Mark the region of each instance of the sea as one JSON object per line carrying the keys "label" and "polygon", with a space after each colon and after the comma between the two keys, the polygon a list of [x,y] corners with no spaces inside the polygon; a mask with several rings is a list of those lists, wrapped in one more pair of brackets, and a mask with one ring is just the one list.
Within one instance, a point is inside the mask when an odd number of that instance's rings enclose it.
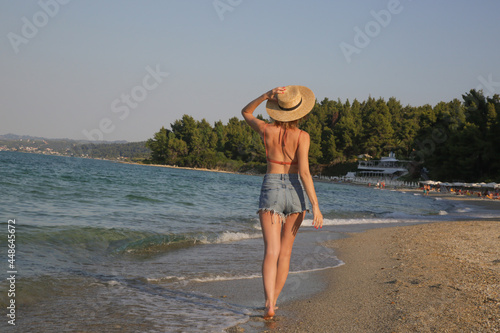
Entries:
{"label": "sea", "polygon": [[[2,258],[0,268],[0,327],[3,332],[223,332],[226,328],[246,322],[262,313],[264,298],[261,281],[261,266],[263,246],[260,224],[256,213],[262,176],[225,173],[120,163],[111,161],[0,151],[0,254]],[[419,193],[319,181],[315,181],[315,188],[325,220],[323,228],[318,231],[312,227],[312,215],[308,213],[296,238],[289,277],[280,301],[308,297],[322,288],[313,272],[337,267],[345,263],[337,258],[335,251],[322,245],[324,241],[346,237],[346,233],[361,231],[368,228],[465,219],[496,217],[494,213],[458,201],[438,200]]]}

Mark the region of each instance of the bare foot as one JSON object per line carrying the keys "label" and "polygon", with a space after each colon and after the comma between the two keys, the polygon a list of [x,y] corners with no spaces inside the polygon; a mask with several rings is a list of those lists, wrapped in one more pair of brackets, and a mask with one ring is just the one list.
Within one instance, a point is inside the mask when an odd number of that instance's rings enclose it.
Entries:
{"label": "bare foot", "polygon": [[272,308],[266,308],[265,313],[263,317],[265,320],[269,320],[273,318],[275,314],[275,310]]}

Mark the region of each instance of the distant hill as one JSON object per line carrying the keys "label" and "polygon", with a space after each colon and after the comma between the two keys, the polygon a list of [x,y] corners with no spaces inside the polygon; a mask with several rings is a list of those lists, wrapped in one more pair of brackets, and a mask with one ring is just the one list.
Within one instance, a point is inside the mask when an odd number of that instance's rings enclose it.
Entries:
{"label": "distant hill", "polygon": [[45,139],[41,137],[36,137],[25,135],[20,135],[9,133],[10,134],[0,135],[0,140],[19,140],[21,139],[26,140],[30,139],[31,140],[41,140]]}
{"label": "distant hill", "polygon": [[82,140],[62,139],[53,139],[24,135],[10,134],[0,135],[0,151],[19,151],[23,152],[82,157],[111,159],[141,161],[150,157],[151,151],[145,146],[145,142],[108,141],[100,142],[94,142]]}
{"label": "distant hill", "polygon": [[105,143],[103,144],[116,143],[127,143],[129,142],[125,140],[107,141],[98,141],[80,140],[76,140],[65,138],[49,138],[39,137],[27,135],[20,135],[9,133],[4,135],[0,135],[0,140],[21,140],[19,139],[28,140],[43,140],[48,141],[46,140],[55,141],[69,141],[83,143],[94,143],[98,144]]}

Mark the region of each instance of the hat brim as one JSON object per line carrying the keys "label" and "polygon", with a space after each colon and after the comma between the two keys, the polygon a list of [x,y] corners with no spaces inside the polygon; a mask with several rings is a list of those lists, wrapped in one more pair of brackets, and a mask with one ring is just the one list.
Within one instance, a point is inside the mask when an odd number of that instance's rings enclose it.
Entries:
{"label": "hat brim", "polygon": [[[302,102],[299,107],[291,111],[282,110],[276,101],[268,100],[266,104],[266,110],[269,116],[273,119],[277,121],[287,122],[296,120],[301,118],[308,114],[311,111],[315,104],[315,97],[313,92],[308,88],[304,86],[293,86],[299,89],[302,98]],[[291,87],[290,85],[285,88]]]}

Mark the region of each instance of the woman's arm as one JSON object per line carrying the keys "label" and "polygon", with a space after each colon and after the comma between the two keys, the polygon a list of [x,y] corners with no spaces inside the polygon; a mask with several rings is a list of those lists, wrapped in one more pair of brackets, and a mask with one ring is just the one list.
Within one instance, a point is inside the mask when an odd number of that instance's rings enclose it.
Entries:
{"label": "woman's arm", "polygon": [[306,192],[312,205],[313,219],[313,224],[316,229],[321,228],[323,224],[323,217],[321,212],[319,208],[319,205],[314,186],[311,174],[310,174],[308,157],[310,144],[310,137],[308,133],[304,132],[301,136],[297,153],[298,155],[298,162],[299,174],[303,184]]}
{"label": "woman's arm", "polygon": [[279,87],[271,90],[258,97],[245,106],[241,111],[244,118],[247,123],[256,131],[262,136],[264,127],[266,123],[263,121],[256,118],[253,114],[256,108],[263,102],[269,99],[274,100],[277,93],[283,93],[286,87]]}

